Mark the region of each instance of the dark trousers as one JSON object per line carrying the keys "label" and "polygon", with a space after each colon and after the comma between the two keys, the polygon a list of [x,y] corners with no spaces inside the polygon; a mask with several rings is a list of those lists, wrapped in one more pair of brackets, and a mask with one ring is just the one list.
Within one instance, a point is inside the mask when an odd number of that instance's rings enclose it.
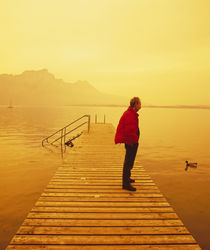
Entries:
{"label": "dark trousers", "polygon": [[133,168],[134,163],[138,147],[138,143],[136,143],[132,146],[125,144],[125,146],[126,152],[125,157],[123,169],[123,185],[125,186],[130,184],[131,169]]}

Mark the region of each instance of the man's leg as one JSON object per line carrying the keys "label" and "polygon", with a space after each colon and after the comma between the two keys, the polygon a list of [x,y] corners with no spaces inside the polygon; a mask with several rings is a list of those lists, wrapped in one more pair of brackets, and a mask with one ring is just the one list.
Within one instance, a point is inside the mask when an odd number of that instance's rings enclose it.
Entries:
{"label": "man's leg", "polygon": [[132,150],[131,155],[132,153],[131,160],[131,170],[133,167],[136,155],[138,149],[138,145],[140,144],[136,143],[132,146]]}
{"label": "man's leg", "polygon": [[[125,147],[126,151],[124,163],[123,170],[123,187],[133,187],[130,184],[131,168],[132,170],[133,166],[137,150],[138,146],[138,144],[135,144],[132,146],[125,144]],[[134,189],[133,191],[135,191]]]}

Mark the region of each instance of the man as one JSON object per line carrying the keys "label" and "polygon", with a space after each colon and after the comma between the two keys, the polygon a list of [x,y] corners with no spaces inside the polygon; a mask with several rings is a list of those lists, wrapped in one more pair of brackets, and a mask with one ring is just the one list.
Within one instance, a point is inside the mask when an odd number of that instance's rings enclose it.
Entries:
{"label": "man", "polygon": [[140,134],[138,123],[138,116],[139,116],[137,112],[141,109],[141,102],[139,98],[140,97],[135,97],[130,100],[130,105],[126,111],[123,114],[119,122],[116,133],[115,138],[115,144],[120,143],[125,143],[125,147],[126,151],[123,169],[123,183],[122,188],[131,191],[136,191],[136,187],[135,189],[130,183],[132,183],[136,181],[130,178],[131,174],[131,170],[133,167],[138,147],[138,143]]}

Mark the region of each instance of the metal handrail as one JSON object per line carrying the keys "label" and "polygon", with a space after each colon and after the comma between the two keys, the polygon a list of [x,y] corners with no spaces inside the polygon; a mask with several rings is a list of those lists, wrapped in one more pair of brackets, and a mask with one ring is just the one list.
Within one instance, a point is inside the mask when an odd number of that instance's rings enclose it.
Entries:
{"label": "metal handrail", "polygon": [[58,138],[52,142],[51,143],[51,144],[59,140],[60,139],[61,139],[70,133],[74,131],[78,128],[82,126],[88,122],[85,122],[81,124],[67,133],[66,133]]}
{"label": "metal handrail", "polygon": [[[89,134],[90,126],[90,115],[83,115],[83,116],[75,120],[69,124],[62,128],[58,130],[54,133],[47,137],[42,140],[42,146],[44,146],[44,143],[45,141],[48,142],[48,139],[52,137],[58,133],[61,132],[61,136],[57,138],[52,142],[50,143],[52,144],[60,139],[61,139],[61,143],[62,145],[62,140],[64,137],[64,145],[65,143],[65,139],[66,135],[70,133],[87,123],[88,123],[88,132]],[[66,133],[66,128],[67,128],[78,121],[86,117],[88,118],[88,121],[85,122],[77,126],[77,127]]]}

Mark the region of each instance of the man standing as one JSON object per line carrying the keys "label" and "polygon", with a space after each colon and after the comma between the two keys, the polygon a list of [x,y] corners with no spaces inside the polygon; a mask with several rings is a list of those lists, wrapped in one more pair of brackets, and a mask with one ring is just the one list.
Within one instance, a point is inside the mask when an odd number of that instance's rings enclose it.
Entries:
{"label": "man standing", "polygon": [[115,137],[115,144],[120,143],[125,143],[125,147],[126,151],[123,169],[123,183],[122,188],[131,191],[136,191],[136,187],[135,189],[130,183],[132,183],[136,181],[130,178],[131,174],[131,170],[133,167],[138,147],[138,143],[140,134],[138,123],[138,116],[139,116],[137,112],[141,109],[141,102],[139,98],[140,97],[135,97],[130,100],[130,105],[126,111],[125,111],[120,119],[117,129]]}

